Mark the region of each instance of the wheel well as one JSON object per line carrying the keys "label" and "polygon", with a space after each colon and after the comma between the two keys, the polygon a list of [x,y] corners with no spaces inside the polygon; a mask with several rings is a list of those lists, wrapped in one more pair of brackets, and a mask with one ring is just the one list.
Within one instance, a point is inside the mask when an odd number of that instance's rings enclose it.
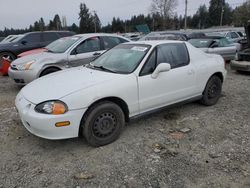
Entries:
{"label": "wheel well", "polygon": [[223,74],[220,72],[216,72],[218,73],[214,73],[210,78],[214,76],[216,76],[220,78],[221,82],[225,81],[224,80]]}
{"label": "wheel well", "polygon": [[93,105],[97,105],[96,104],[101,102],[106,101],[112,102],[118,105],[122,110],[125,116],[125,121],[128,122],[129,120],[129,111],[128,106],[125,101],[120,98],[116,97],[106,97],[94,102],[94,103],[90,105],[88,109],[90,109]]}
{"label": "wheel well", "polygon": [[8,53],[12,54],[15,58],[16,60],[17,56],[15,53],[14,53],[10,51],[0,51],[0,55],[2,53]]}
{"label": "wheel well", "polygon": [[82,130],[81,126],[83,125],[84,119],[85,116],[91,107],[101,102],[106,101],[112,102],[118,105],[122,110],[125,116],[125,121],[128,122],[129,120],[129,111],[128,106],[125,101],[120,98],[116,97],[105,97],[107,98],[103,98],[96,101],[89,106],[87,110],[84,114],[81,121],[79,131],[79,136],[83,135],[82,134]]}
{"label": "wheel well", "polygon": [[55,66],[50,66],[52,67],[47,67],[41,71],[41,73],[39,75],[40,78],[43,73],[45,71],[52,68],[59,70],[57,71],[61,70],[61,69]]}

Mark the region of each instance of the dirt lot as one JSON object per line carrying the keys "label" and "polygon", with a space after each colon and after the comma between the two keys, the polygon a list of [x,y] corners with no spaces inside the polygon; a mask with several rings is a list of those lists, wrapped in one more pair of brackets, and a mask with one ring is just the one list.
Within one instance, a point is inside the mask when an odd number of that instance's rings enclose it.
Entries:
{"label": "dirt lot", "polygon": [[0,187],[121,187],[227,187],[250,187],[250,75],[245,75],[229,72],[223,91],[223,95],[218,104],[212,107],[205,107],[197,103],[193,103],[178,107],[134,121],[128,124],[119,140],[105,147],[93,148],[87,145],[84,139],[74,139],[58,141],[50,141],[38,138],[26,131],[14,109],[14,98],[19,90],[8,77],[0,77]]}

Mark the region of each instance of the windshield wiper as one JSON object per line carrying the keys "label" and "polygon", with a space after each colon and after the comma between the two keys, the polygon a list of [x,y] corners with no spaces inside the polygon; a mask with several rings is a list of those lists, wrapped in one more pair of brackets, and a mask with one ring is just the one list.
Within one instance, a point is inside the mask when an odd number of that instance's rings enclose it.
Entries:
{"label": "windshield wiper", "polygon": [[89,65],[94,68],[98,69],[109,72],[114,73],[118,73],[114,71],[102,66],[97,66],[90,63]]}
{"label": "windshield wiper", "polygon": [[46,49],[46,52],[53,53],[55,52],[47,48],[43,48]]}

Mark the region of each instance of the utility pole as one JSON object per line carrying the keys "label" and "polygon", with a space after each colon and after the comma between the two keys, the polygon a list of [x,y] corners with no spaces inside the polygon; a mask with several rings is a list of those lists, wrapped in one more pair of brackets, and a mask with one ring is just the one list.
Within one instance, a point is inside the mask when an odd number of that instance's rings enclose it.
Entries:
{"label": "utility pole", "polygon": [[222,0],[221,9],[222,7],[221,12],[220,25],[221,27],[223,23],[223,19],[224,9],[223,0]]}
{"label": "utility pole", "polygon": [[185,23],[184,28],[186,31],[187,27],[187,10],[188,0],[185,0]]}
{"label": "utility pole", "polygon": [[153,14],[152,18],[153,16],[153,31],[155,31],[155,19]]}
{"label": "utility pole", "polygon": [[94,22],[95,30],[95,34],[97,32],[96,19],[96,11],[94,11]]}

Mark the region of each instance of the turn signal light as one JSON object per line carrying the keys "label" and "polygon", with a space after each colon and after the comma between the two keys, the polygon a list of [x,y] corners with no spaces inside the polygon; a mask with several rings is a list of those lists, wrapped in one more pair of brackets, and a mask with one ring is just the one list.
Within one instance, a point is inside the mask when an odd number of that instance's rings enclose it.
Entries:
{"label": "turn signal light", "polygon": [[61,127],[68,126],[70,125],[70,122],[68,121],[64,121],[66,122],[58,122],[54,125],[57,127]]}

